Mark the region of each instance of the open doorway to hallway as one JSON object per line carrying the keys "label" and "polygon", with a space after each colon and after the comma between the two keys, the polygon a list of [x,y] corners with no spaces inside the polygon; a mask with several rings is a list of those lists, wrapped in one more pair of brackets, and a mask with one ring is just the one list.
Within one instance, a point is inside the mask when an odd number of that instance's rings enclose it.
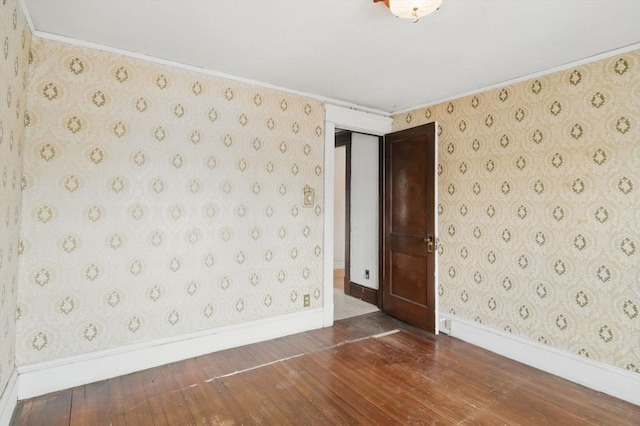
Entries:
{"label": "open doorway to hallway", "polygon": [[[334,157],[334,264],[333,269],[334,319],[338,320],[377,311],[378,265],[378,168],[378,137],[336,129]],[[352,155],[354,147],[358,157],[354,159]],[[357,175],[352,173],[354,167]]]}

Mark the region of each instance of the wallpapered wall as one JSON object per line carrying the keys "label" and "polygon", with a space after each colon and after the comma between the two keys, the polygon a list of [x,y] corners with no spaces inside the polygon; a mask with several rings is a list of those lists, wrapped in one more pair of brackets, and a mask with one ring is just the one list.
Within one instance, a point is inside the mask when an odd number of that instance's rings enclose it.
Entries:
{"label": "wallpapered wall", "polygon": [[[34,38],[29,94],[27,138],[24,156],[23,211],[17,353],[20,365],[303,310],[303,294],[311,294],[311,308],[322,306],[322,261],[324,108],[319,101],[99,51]],[[304,186],[315,189],[315,205],[302,207]]]}
{"label": "wallpapered wall", "polygon": [[16,0],[5,0],[0,3],[0,41],[2,48],[0,55],[0,244],[0,396],[4,393],[9,378],[14,368],[16,359],[15,340],[16,333],[15,312],[18,294],[18,251],[21,214],[21,195],[22,157],[24,142],[24,122],[28,77],[28,56],[31,40],[31,35],[21,10]]}
{"label": "wallpapered wall", "polygon": [[440,280],[440,311],[450,313],[629,370],[640,373],[640,234],[640,51],[636,51],[524,82],[394,116],[395,131],[437,120],[439,124],[439,150]]}

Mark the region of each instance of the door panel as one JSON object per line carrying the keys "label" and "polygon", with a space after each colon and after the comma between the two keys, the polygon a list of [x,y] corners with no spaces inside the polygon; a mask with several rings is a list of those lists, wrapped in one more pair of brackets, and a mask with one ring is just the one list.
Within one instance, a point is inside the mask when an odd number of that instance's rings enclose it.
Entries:
{"label": "door panel", "polygon": [[412,206],[426,206],[427,195],[424,190],[423,182],[426,182],[426,168],[425,162],[427,146],[421,139],[411,140],[393,141],[390,146],[391,156],[391,170],[395,173],[391,182],[390,192],[394,200],[411,200],[411,203],[391,202],[391,233],[422,235],[427,234],[426,223],[422,215],[413,214]]}
{"label": "door panel", "polygon": [[428,266],[423,257],[410,255],[399,252],[392,252],[391,273],[391,282],[392,286],[390,290],[391,294],[395,297],[402,298],[406,301],[423,307],[427,307],[427,282],[426,278]]}
{"label": "door panel", "polygon": [[383,311],[404,321],[436,333],[435,310],[435,216],[436,124],[431,123],[426,125],[390,134],[385,136],[384,193],[384,256]]}

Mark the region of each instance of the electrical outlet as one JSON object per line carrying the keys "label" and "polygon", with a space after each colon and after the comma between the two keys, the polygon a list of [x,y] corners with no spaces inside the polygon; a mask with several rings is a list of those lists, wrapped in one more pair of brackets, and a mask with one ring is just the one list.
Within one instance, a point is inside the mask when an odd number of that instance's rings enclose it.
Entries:
{"label": "electrical outlet", "polygon": [[303,299],[303,307],[309,307],[310,305],[310,294],[304,294]]}
{"label": "electrical outlet", "polygon": [[367,270],[365,270],[365,279],[370,279],[370,272],[367,268]]}

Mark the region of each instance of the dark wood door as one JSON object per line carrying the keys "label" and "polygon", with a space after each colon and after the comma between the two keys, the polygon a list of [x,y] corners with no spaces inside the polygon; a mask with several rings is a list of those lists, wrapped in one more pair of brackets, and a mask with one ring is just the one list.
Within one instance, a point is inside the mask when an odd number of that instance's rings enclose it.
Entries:
{"label": "dark wood door", "polygon": [[418,127],[385,135],[384,180],[384,254],[383,311],[388,314],[411,324],[432,332],[436,332],[435,303],[435,204],[436,123],[432,123]]}

